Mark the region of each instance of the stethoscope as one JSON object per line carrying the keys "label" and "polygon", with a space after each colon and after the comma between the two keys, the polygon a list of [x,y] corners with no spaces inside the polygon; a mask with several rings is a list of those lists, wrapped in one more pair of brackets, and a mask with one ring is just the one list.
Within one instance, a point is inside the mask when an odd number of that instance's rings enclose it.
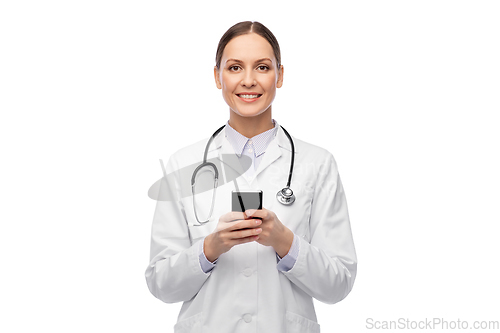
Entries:
{"label": "stethoscope", "polygon": [[[207,157],[208,151],[210,145],[213,140],[217,135],[226,125],[222,125],[218,130],[213,133],[208,142],[206,146],[204,154],[203,163],[198,166],[194,171],[191,180],[191,185],[193,201],[193,207],[195,214],[197,220],[199,224],[195,226],[201,226],[209,221],[213,211],[215,199],[215,195],[218,184],[218,179],[219,175],[218,170],[215,164],[207,161]],[[214,186],[211,209],[208,217],[206,221],[200,221],[197,214],[196,209],[194,189],[195,187],[195,179],[197,174],[199,170],[205,166],[209,166],[213,169],[215,177],[214,178]],[[292,139],[288,132],[280,125],[290,142],[292,151],[291,157],[291,161],[287,184],[285,188],[277,192],[276,197],[279,202],[284,205],[291,205],[295,200],[295,196],[290,188],[291,180],[293,171],[294,163],[294,157],[295,153],[294,144]]]}

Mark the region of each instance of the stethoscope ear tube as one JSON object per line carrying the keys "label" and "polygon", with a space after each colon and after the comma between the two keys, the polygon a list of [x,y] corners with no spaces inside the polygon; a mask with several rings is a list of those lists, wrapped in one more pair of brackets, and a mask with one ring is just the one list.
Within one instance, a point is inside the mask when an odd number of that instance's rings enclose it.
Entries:
{"label": "stethoscope ear tube", "polygon": [[[290,188],[292,175],[293,171],[294,164],[294,160],[295,150],[293,141],[289,133],[280,125],[284,132],[288,138],[290,142],[292,151],[291,157],[291,161],[288,179],[287,183],[286,188]],[[283,191],[286,189],[284,188],[282,191]],[[293,196],[293,191],[292,194]]]}
{"label": "stethoscope ear tube", "polygon": [[209,162],[205,162],[201,164],[194,170],[191,181],[191,186],[194,186],[195,182],[196,175],[197,173],[202,167],[206,166],[210,166],[213,168],[215,176],[215,180],[218,180],[218,170],[214,163]]}
{"label": "stethoscope ear tube", "polygon": [[193,175],[192,180],[191,187],[192,191],[193,205],[195,216],[199,224],[193,226],[201,226],[206,223],[208,223],[213,212],[216,195],[216,191],[218,186],[218,172],[216,166],[209,162],[208,163],[213,165],[214,167],[215,172],[214,183],[214,187],[212,200],[211,209],[209,213],[208,217],[206,221],[200,221],[197,214],[195,199],[194,187],[195,187],[194,177],[199,169],[199,168],[203,166],[203,165],[198,166]]}

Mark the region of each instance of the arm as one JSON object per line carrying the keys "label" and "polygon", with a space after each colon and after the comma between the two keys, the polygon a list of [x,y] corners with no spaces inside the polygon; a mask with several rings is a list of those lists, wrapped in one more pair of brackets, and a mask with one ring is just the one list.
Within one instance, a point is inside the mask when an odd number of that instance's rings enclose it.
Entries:
{"label": "arm", "polygon": [[347,296],[352,289],[357,271],[357,260],[349,220],[346,199],[335,161],[332,155],[328,153],[326,159],[320,166],[317,179],[312,203],[309,228],[311,233],[311,239],[310,243],[301,237],[296,237],[300,240],[298,257],[294,266],[288,271],[282,272],[287,278],[304,291],[321,302],[332,304],[340,301]]}
{"label": "arm", "polygon": [[210,274],[203,271],[200,264],[199,251],[200,241],[192,244],[189,236],[189,232],[182,205],[176,194],[180,192],[178,179],[171,174],[176,170],[174,161],[171,157],[166,167],[166,171],[170,176],[163,178],[160,191],[168,191],[168,197],[173,199],[168,201],[157,201],[156,209],[154,215],[151,234],[150,262],[145,272],[146,282],[151,293],[157,298],[167,303],[172,303],[189,300],[196,295]]}

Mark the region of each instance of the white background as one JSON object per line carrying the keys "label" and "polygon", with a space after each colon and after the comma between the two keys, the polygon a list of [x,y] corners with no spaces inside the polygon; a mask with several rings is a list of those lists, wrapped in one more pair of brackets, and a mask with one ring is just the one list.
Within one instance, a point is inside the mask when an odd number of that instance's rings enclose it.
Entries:
{"label": "white background", "polygon": [[148,187],[162,176],[159,158],[166,160],[177,149],[207,137],[228,119],[229,111],[214,83],[213,70],[216,46],[223,33],[238,21],[255,20],[264,24],[278,37],[286,77],[273,105],[273,117],[297,138],[324,147],[335,155],[346,192],[358,259],[358,276],[351,295],[333,306],[315,302],[322,332],[364,332],[367,318],[382,320],[441,318],[448,321],[500,320],[499,257],[499,178],[500,4],[496,1],[313,1],[302,2],[236,1],[221,2],[101,1],[3,1],[0,7],[0,59],[1,225],[0,240],[2,332],[172,332],[181,304],[166,304],[151,296],[143,275],[149,261],[149,237],[155,202],[147,197]]}

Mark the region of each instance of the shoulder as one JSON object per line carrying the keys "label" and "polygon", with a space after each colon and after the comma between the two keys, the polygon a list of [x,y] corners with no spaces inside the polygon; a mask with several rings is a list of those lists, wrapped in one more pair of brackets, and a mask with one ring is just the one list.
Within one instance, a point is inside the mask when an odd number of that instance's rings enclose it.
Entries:
{"label": "shoulder", "polygon": [[326,164],[324,163],[333,164],[336,168],[336,162],[333,155],[330,151],[325,148],[318,145],[307,142],[297,138],[292,135],[293,140],[298,152],[296,157],[304,161],[309,161],[318,164]]}
{"label": "shoulder", "polygon": [[297,172],[302,172],[310,175],[314,180],[314,184],[322,183],[322,186],[329,186],[332,184],[336,184],[339,179],[339,169],[336,161],[332,153],[327,149],[321,146],[303,141],[292,137],[295,141],[298,147],[298,152],[295,157],[297,168]]}
{"label": "shoulder", "polygon": [[189,165],[195,163],[199,163],[203,158],[204,151],[209,138],[206,138],[190,144],[179,149],[173,153],[170,157],[170,161],[174,163],[178,166],[184,166]]}

